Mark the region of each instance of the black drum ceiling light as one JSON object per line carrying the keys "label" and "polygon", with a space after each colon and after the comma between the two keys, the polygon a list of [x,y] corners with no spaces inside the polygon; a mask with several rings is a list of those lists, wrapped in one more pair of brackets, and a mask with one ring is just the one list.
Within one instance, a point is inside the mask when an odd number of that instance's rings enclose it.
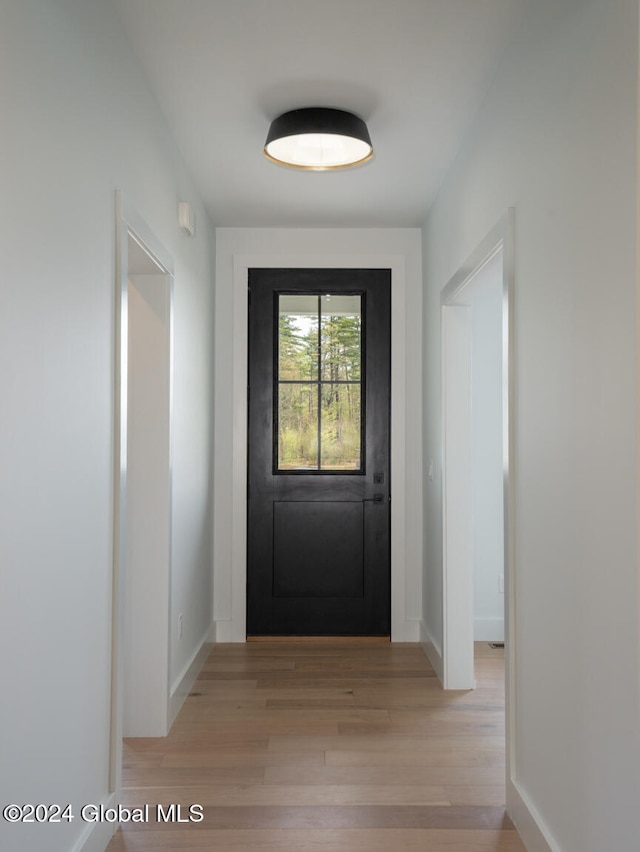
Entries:
{"label": "black drum ceiling light", "polygon": [[314,107],[297,109],[282,114],[271,123],[264,148],[266,157],[276,163],[300,169],[319,171],[341,169],[361,164],[372,158],[373,150],[368,130],[365,122],[350,112],[331,108]]}

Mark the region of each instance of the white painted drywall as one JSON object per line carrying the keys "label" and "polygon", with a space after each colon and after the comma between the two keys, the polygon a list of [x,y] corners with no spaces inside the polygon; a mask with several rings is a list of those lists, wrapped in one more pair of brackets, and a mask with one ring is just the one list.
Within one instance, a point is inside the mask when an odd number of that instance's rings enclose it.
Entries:
{"label": "white painted drywall", "polygon": [[[438,320],[440,290],[511,205],[516,211],[515,329],[516,443],[514,484],[516,513],[515,559],[516,751],[518,777],[507,792],[531,849],[580,852],[635,848],[640,831],[640,726],[638,644],[637,413],[636,252],[638,3],[634,0],[591,2],[543,0],[531,4],[483,106],[443,186],[424,229],[425,297],[425,459],[440,457],[440,346]],[[427,629],[437,639],[442,637],[441,611],[440,470],[425,480],[425,543],[424,606]]]}
{"label": "white painted drywall", "polygon": [[[0,425],[0,606],[2,766],[0,796],[4,802],[71,802],[75,808],[108,798],[111,622],[115,240],[115,190],[120,189],[175,260],[175,410],[173,444],[172,608],[185,613],[184,638],[179,643],[175,619],[171,626],[172,681],[187,665],[209,627],[211,607],[209,505],[211,475],[212,394],[210,325],[212,309],[212,249],[205,213],[156,104],[140,74],[110,3],[81,0],[13,0],[3,4],[0,32],[0,94],[3,134],[0,180],[4,202],[0,205],[0,383],[2,390]],[[17,852],[69,852],[92,827],[76,819],[71,824],[16,826],[0,823],[0,847]],[[195,239],[188,239],[177,227],[177,200],[186,199],[194,206],[199,226]],[[97,840],[106,827],[95,827]]]}
{"label": "white painted drywall", "polygon": [[501,253],[486,265],[468,285],[463,296],[471,311],[471,407],[471,455],[472,463],[471,484],[473,549],[474,641],[504,641],[504,594],[500,589],[500,578],[504,576],[504,538],[502,385],[502,312],[503,308],[502,257]]}
{"label": "white painted drywall", "polygon": [[219,640],[245,641],[246,524],[246,426],[247,266],[383,267],[392,269],[392,521],[392,637],[398,641],[417,641],[419,636],[421,589],[421,562],[422,486],[419,474],[421,467],[421,278],[420,233],[419,229],[246,229],[218,228],[216,234],[216,426],[214,548],[215,617]]}
{"label": "white painted drywall", "polygon": [[171,489],[170,448],[170,342],[170,301],[171,281],[168,275],[130,275],[128,290],[128,407],[126,526],[124,579],[123,736],[166,736],[169,693],[169,626]]}
{"label": "white painted drywall", "polygon": [[475,686],[473,648],[473,543],[472,432],[472,346],[471,309],[466,306],[442,305],[442,329],[443,347],[442,362],[444,391],[443,398],[444,421],[443,462],[445,481],[443,492],[445,515],[443,534],[444,554],[447,567],[445,580],[444,607],[446,628],[443,637],[444,674],[443,685],[445,689],[471,689]]}

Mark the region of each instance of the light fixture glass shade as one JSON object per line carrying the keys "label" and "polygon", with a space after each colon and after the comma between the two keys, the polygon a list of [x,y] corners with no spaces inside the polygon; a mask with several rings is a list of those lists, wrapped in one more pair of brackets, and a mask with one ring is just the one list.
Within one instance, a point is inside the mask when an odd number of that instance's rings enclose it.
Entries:
{"label": "light fixture glass shade", "polygon": [[284,113],[272,122],[264,148],[265,155],[274,162],[296,168],[312,170],[328,170],[344,168],[363,163],[373,157],[373,150],[366,123],[353,114],[342,110],[327,108],[303,108]]}

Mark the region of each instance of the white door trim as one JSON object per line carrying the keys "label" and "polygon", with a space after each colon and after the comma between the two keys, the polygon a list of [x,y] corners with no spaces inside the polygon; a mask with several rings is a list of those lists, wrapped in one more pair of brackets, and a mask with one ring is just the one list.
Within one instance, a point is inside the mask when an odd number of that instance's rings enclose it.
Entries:
{"label": "white door trim", "polygon": [[[514,476],[515,447],[514,326],[514,282],[515,214],[511,207],[505,215],[487,235],[476,250],[442,290],[441,299],[443,346],[443,374],[442,397],[443,427],[443,621],[443,687],[448,688],[473,688],[473,673],[472,610],[470,604],[471,575],[449,577],[446,542],[448,521],[446,452],[447,436],[446,413],[447,391],[446,381],[447,359],[445,348],[452,331],[447,314],[452,311],[460,312],[457,322],[468,309],[454,306],[463,289],[487,262],[502,253],[503,315],[503,429],[505,618],[506,717],[507,781],[513,781],[517,777],[516,756],[516,704],[517,698],[515,624],[517,609],[517,577],[515,561],[515,547]],[[462,610],[468,622],[461,623],[457,616]]]}
{"label": "white door trim", "polygon": [[406,337],[406,282],[405,257],[399,254],[373,255],[362,253],[331,255],[290,255],[279,253],[233,254],[233,339],[231,352],[233,393],[232,412],[233,424],[232,447],[231,502],[230,560],[231,564],[230,593],[231,603],[229,620],[216,618],[216,641],[241,642],[246,641],[246,571],[247,387],[248,303],[247,292],[249,268],[385,268],[391,269],[392,284],[391,455],[391,641],[419,641],[419,621],[411,622],[407,619],[406,581],[407,535],[421,535],[417,530],[408,531],[406,525],[408,459],[411,453],[420,461],[421,448],[408,447],[406,439],[406,409],[407,401],[406,360],[408,356]]}

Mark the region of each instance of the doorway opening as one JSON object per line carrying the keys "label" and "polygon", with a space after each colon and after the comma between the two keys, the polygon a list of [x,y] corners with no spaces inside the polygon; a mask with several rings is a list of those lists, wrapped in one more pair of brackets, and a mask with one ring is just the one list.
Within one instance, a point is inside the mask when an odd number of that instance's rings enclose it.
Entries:
{"label": "doorway opening", "polygon": [[134,736],[166,736],[169,725],[169,617],[171,557],[171,437],[173,283],[172,260],[136,213],[124,210],[118,198],[118,277],[116,286],[114,508],[114,537],[111,741],[111,790],[119,790],[122,759],[122,738]]}
{"label": "doorway opening", "polygon": [[368,235],[361,239],[349,234],[345,248],[336,254],[334,236],[330,233],[304,238],[293,233],[277,237],[276,243],[256,237],[242,237],[242,252],[235,237],[220,230],[217,253],[218,300],[215,321],[216,345],[216,428],[219,438],[214,462],[217,470],[214,492],[214,559],[217,570],[214,579],[216,638],[218,642],[246,642],[247,527],[247,478],[248,270],[254,268],[374,268],[391,270],[391,466],[393,473],[393,499],[391,505],[391,642],[419,641],[420,623],[416,613],[420,598],[417,573],[422,546],[420,527],[422,492],[419,478],[411,474],[421,467],[421,360],[410,353],[420,350],[420,312],[421,298],[419,254],[409,247],[396,253],[377,253]]}
{"label": "doorway opening", "polygon": [[442,361],[443,493],[443,643],[442,652],[443,686],[447,689],[474,689],[474,641],[504,643],[508,772],[515,763],[515,751],[511,736],[515,728],[515,656],[513,622],[515,603],[513,476],[513,235],[514,217],[511,209],[441,293]]}

